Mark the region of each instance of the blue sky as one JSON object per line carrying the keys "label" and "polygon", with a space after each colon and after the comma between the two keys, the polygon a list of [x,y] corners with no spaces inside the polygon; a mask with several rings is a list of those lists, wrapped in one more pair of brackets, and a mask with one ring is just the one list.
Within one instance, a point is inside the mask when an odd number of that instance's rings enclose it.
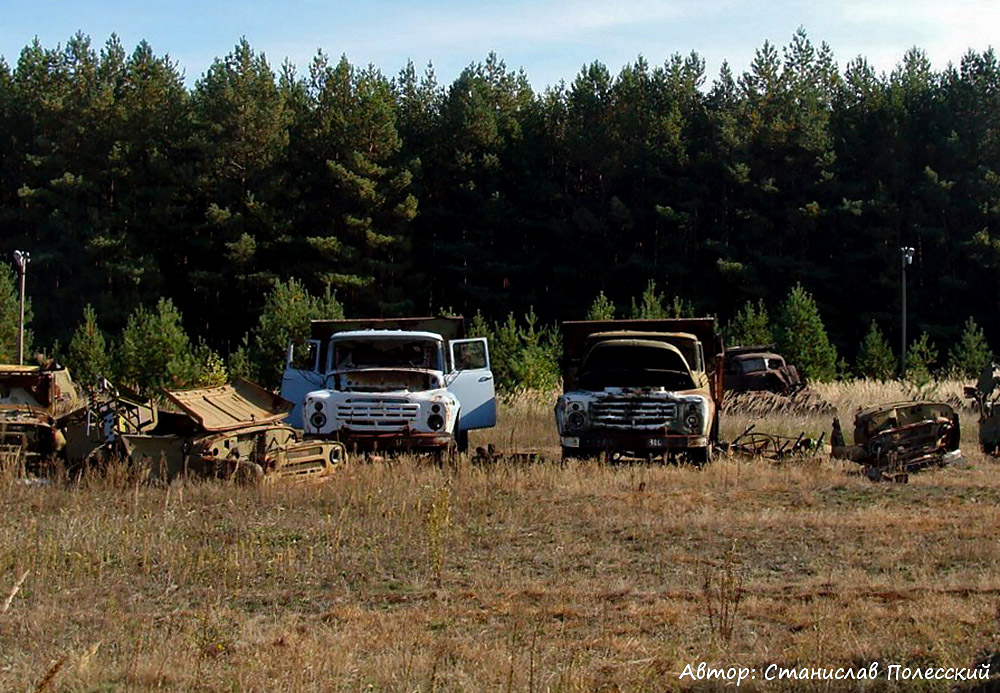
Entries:
{"label": "blue sky", "polygon": [[407,0],[331,1],[197,0],[98,1],[6,0],[0,18],[0,54],[13,66],[21,50],[37,36],[46,48],[53,48],[81,30],[99,47],[115,32],[129,51],[142,39],[149,41],[157,55],[169,54],[185,73],[189,86],[217,59],[227,55],[242,35],[277,68],[287,57],[302,70],[320,48],[335,59],[344,53],[353,64],[373,64],[392,77],[411,59],[421,69],[432,61],[440,83],[449,84],[467,64],[482,61],[492,49],[513,69],[523,68],[536,91],[563,79],[570,83],[583,65],[599,59],[614,73],[641,54],[652,64],[661,64],[673,54],[696,51],[706,60],[709,83],[726,59],[737,73],[744,71],[765,39],[783,47],[801,25],[815,44],[827,41],[841,65],[861,54],[878,70],[891,70],[910,46],[924,48],[936,69],[957,61],[970,48],[980,51],[1000,42],[1000,3],[996,0],[850,0],[846,1],[652,0],[507,0],[503,3]]}

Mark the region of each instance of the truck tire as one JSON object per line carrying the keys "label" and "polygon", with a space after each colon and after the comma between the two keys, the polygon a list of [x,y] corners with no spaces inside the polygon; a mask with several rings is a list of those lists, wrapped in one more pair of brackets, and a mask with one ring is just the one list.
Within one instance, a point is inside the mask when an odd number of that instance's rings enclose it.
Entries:
{"label": "truck tire", "polygon": [[712,461],[713,453],[713,449],[712,445],[707,445],[709,446],[698,448],[691,448],[687,450],[687,461],[692,465],[698,467],[704,466]]}
{"label": "truck tire", "polygon": [[458,452],[463,453],[468,452],[469,443],[468,430],[461,430],[456,433],[455,437],[456,445]]}

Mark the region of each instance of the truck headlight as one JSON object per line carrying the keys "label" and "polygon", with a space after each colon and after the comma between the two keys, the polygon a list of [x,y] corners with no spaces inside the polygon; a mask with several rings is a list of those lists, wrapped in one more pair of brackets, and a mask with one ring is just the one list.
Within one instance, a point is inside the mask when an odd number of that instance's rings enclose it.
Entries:
{"label": "truck headlight", "polygon": [[316,430],[320,429],[327,424],[327,418],[325,414],[317,410],[310,418],[310,423]]}
{"label": "truck headlight", "polygon": [[696,403],[693,402],[688,405],[685,420],[687,427],[692,431],[697,431],[701,429],[703,422],[701,407]]}
{"label": "truck headlight", "polygon": [[569,429],[578,430],[584,428],[586,424],[586,417],[582,411],[571,411],[566,418],[567,426]]}
{"label": "truck headlight", "polygon": [[444,425],[444,418],[439,414],[435,413],[430,415],[427,420],[427,424],[430,429],[434,431],[437,431],[442,429]]}

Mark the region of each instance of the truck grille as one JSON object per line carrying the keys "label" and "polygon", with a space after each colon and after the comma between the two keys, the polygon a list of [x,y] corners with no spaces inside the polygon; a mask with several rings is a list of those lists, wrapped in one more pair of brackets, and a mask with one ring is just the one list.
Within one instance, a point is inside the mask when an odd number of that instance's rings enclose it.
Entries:
{"label": "truck grille", "polygon": [[371,426],[383,428],[401,427],[415,420],[419,414],[419,404],[409,402],[404,399],[367,398],[351,398],[346,400],[336,408],[336,416],[345,424],[351,426]]}
{"label": "truck grille", "polygon": [[672,402],[624,399],[608,399],[591,404],[590,411],[592,424],[596,427],[631,428],[661,428],[676,417],[677,404]]}

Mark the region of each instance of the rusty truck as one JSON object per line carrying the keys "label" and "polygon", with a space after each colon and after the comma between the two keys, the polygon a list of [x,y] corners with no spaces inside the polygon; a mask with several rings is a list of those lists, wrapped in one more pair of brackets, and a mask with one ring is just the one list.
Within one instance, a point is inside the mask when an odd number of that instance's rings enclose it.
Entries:
{"label": "rusty truck", "polygon": [[719,435],[720,404],[723,392],[724,348],[713,318],[664,319],[563,322],[562,326],[563,352],[561,362],[564,389],[555,406],[555,418],[564,458],[623,455],[672,457],[681,455],[694,464],[708,463]]}
{"label": "rusty truck", "polygon": [[441,451],[454,446],[461,450],[467,449],[469,430],[493,427],[496,421],[495,391],[486,338],[465,338],[464,318],[452,316],[420,318],[336,320],[316,320],[311,323],[311,339],[297,350],[290,345],[281,390],[282,396],[296,404],[287,422],[303,429],[307,438],[339,440],[354,449]]}
{"label": "rusty truck", "polygon": [[21,460],[30,471],[37,471],[46,461],[59,457],[66,458],[68,447],[72,448],[77,442],[75,432],[79,427],[74,425],[85,416],[87,400],[78,389],[66,368],[54,362],[43,365],[0,365],[0,452]]}

